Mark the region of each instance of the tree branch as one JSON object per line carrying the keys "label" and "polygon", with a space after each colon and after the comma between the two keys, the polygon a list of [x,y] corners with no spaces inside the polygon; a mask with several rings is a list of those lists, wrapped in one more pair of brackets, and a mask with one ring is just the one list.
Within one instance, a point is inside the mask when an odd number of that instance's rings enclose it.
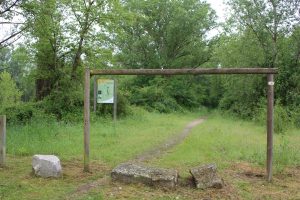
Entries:
{"label": "tree branch", "polygon": [[6,38],[1,41],[0,42],[0,46],[1,46],[6,42],[11,39],[15,37],[21,33],[26,29],[28,28],[26,27],[25,27],[19,31],[12,34],[8,37]]}
{"label": "tree branch", "polygon": [[[0,15],[2,15],[7,12],[11,10],[12,7],[13,9],[14,5],[15,7],[17,3],[21,1],[22,0],[15,0],[15,2],[2,11],[1,10]],[[4,2],[4,1],[3,0],[3,2]]]}

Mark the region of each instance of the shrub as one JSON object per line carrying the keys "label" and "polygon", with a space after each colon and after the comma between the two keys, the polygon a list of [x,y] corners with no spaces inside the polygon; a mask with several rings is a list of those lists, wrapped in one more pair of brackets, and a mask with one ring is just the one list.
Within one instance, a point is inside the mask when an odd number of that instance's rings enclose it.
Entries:
{"label": "shrub", "polygon": [[83,111],[83,91],[78,88],[69,84],[69,87],[62,87],[62,89],[56,88],[58,89],[53,90],[50,95],[45,98],[42,102],[42,105],[45,110],[46,113],[55,115],[56,116],[58,120],[62,120],[65,116],[65,120],[75,121],[80,120],[78,117]]}
{"label": "shrub", "polygon": [[24,103],[13,106],[7,108],[2,112],[7,116],[7,120],[9,124],[23,124],[28,123],[34,120],[39,121],[46,121],[48,122],[55,121],[55,117],[52,115],[46,114],[40,107],[40,103],[36,103],[30,102],[28,103]]}
{"label": "shrub", "polygon": [[300,128],[300,109],[296,110],[295,109],[292,113],[292,117],[293,123],[296,128]]}
{"label": "shrub", "polygon": [[[274,132],[280,134],[285,133],[287,130],[290,124],[291,120],[289,113],[289,112],[286,107],[283,106],[278,103],[277,103],[274,108]],[[255,118],[253,119],[256,121],[260,123],[260,124],[264,124],[266,123],[267,111],[267,107],[266,103],[261,103],[259,108],[257,109],[257,113]]]}
{"label": "shrub", "polygon": [[[117,116],[119,117],[123,117],[128,115],[132,113],[131,108],[127,96],[126,98],[126,93],[121,90],[118,90],[117,95]],[[97,104],[97,115],[103,116],[112,116],[113,112],[113,104]]]}
{"label": "shrub", "polygon": [[5,72],[0,73],[0,89],[1,87],[0,94],[0,111],[3,111],[5,108],[13,106],[19,103],[20,103],[22,94],[18,89],[15,82],[11,77],[11,75],[7,72],[3,71]]}

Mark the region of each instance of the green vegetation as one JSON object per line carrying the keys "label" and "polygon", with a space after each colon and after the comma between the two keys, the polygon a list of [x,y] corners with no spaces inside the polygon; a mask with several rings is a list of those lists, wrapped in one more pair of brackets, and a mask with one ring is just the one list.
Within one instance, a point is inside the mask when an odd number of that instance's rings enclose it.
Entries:
{"label": "green vegetation", "polygon": [[[186,123],[198,116],[194,113],[200,110],[219,110],[219,113],[210,114],[206,123],[194,129],[186,141],[161,159],[152,161],[152,164],[186,169],[191,166],[204,162],[216,162],[221,168],[223,174],[237,191],[228,191],[243,198],[254,199],[273,199],[275,195],[255,196],[265,191],[256,189],[248,179],[243,178],[233,181],[230,176],[241,177],[231,170],[237,161],[243,163],[237,169],[244,167],[261,170],[265,162],[266,138],[265,134],[267,82],[265,75],[180,76],[110,76],[118,81],[118,123],[111,123],[112,105],[99,105],[91,117],[91,155],[95,171],[93,175],[85,175],[81,171],[83,128],[83,72],[86,67],[93,69],[133,69],[228,68],[243,67],[278,68],[278,73],[275,77],[275,123],[274,162],[278,181],[267,186],[267,190],[274,191],[286,187],[293,196],[298,189],[294,176],[298,178],[299,155],[300,101],[300,37],[299,0],[225,0],[228,7],[228,17],[223,23],[219,23],[216,13],[208,2],[203,0],[39,0],[0,0],[0,115],[7,115],[8,125],[7,149],[9,156],[8,168],[0,169],[0,198],[18,199],[62,198],[75,190],[78,185],[106,175],[111,167],[136,155],[154,146],[182,129]],[[65,177],[58,180],[42,180],[29,175],[30,158],[34,153],[59,155],[65,165]],[[100,191],[96,189],[87,194],[90,199],[113,198],[107,194],[114,193],[109,186]],[[147,193],[142,186],[138,194],[135,186],[126,187],[134,195],[126,194],[122,197],[135,199]],[[173,199],[182,193],[162,195],[151,190],[151,194],[157,194],[157,199]],[[194,199],[204,195],[196,192],[194,197],[187,194],[187,198]],[[277,199],[289,199],[289,195],[280,195]],[[291,185],[280,185],[281,178]],[[222,198],[223,193],[217,193],[215,198]],[[264,186],[263,180],[255,180]],[[37,191],[38,187],[43,187],[44,191]],[[59,192],[54,188],[59,184]],[[237,197],[224,195],[231,199]],[[218,34],[212,35],[218,29]]]}
{"label": "green vegetation", "polygon": [[[227,0],[226,3],[231,11],[225,23],[218,25],[216,13],[206,1],[190,0],[178,0],[168,1],[160,0],[144,1],[128,0],[122,1],[96,0],[92,1],[50,0],[43,2],[37,0],[19,1],[1,1],[0,18],[0,25],[6,26],[11,22],[27,37],[16,46],[9,43],[20,34],[11,34],[12,38],[0,40],[0,70],[10,74],[16,84],[18,93],[14,93],[25,102],[35,103],[39,114],[44,113],[64,121],[79,121],[82,115],[83,93],[83,69],[87,66],[93,69],[155,68],[160,69],[180,68],[235,67],[265,67],[278,68],[279,73],[275,77],[275,90],[278,121],[275,123],[277,132],[284,132],[291,126],[299,127],[300,83],[299,46],[300,34],[298,10],[300,5],[298,0],[289,0],[273,1]],[[243,119],[263,121],[264,112],[267,80],[265,76],[237,76],[181,76],[175,77],[161,76],[115,77],[119,82],[119,95],[123,101],[119,102],[119,108],[127,108],[132,105],[141,106],[147,110],[168,113],[175,111],[193,110],[199,106],[221,109]],[[16,110],[14,104],[6,102],[5,107],[13,107],[7,110],[0,107],[2,113],[11,115],[10,110]],[[221,33],[211,37],[211,31],[217,27]],[[15,24],[14,18],[22,18],[24,22]],[[120,109],[120,114],[128,114],[128,109]],[[1,98],[8,99],[7,94],[1,94]],[[18,12],[14,12],[13,7],[19,8]],[[99,108],[102,114],[107,109]]]}
{"label": "green vegetation", "polygon": [[[0,169],[0,199],[36,199],[49,199],[47,198],[58,199],[63,198],[70,193],[75,191],[77,187],[91,180],[94,180],[108,173],[109,169],[123,161],[125,161],[158,144],[182,130],[185,125],[194,118],[199,117],[199,114],[187,113],[169,114],[149,113],[137,108],[135,114],[131,117],[121,120],[114,124],[111,119],[98,119],[93,122],[91,126],[91,156],[92,162],[91,166],[93,174],[84,174],[82,169],[83,165],[82,159],[83,155],[83,129],[82,124],[66,124],[53,121],[45,122],[33,121],[29,124],[22,126],[16,126],[8,127],[7,149],[8,155],[8,164],[7,168]],[[62,163],[64,170],[64,178],[56,180],[36,178],[30,175],[31,169],[31,156],[34,154],[53,154],[57,155],[62,159]]]}
{"label": "green vegetation", "polygon": [[[115,125],[110,118],[98,118],[93,121],[91,125],[91,159],[108,163],[113,166],[132,157],[132,156],[152,147],[156,144],[182,129],[190,121],[196,117],[196,114],[186,113],[170,114],[148,113],[138,108],[135,114],[128,118],[119,120]],[[34,154],[53,154],[57,155],[65,160],[78,159],[82,159],[83,147],[83,124],[69,124],[52,120],[39,122],[37,119],[28,124],[18,126],[15,125],[8,128],[7,150],[10,155],[21,156],[30,156]]]}
{"label": "green vegetation", "polygon": [[10,107],[14,105],[19,104],[21,100],[20,98],[22,94],[21,93],[17,88],[15,83],[11,76],[8,72],[3,72],[1,73],[0,74],[0,88],[2,88],[0,92],[0,111],[4,110],[5,108]]}
{"label": "green vegetation", "polygon": [[[187,168],[194,166],[200,163],[206,163],[215,162],[220,168],[226,168],[233,163],[243,161],[255,164],[255,165],[264,166],[266,161],[266,130],[265,126],[258,126],[252,122],[242,121],[224,114],[215,113],[210,115],[208,121],[201,125],[193,129],[191,135],[183,143],[179,145],[169,154],[162,159],[158,161],[159,165],[166,166],[170,166],[180,168],[183,166]],[[300,147],[300,135],[296,132],[300,130],[289,130],[286,135],[275,135],[274,142],[274,166],[275,172],[280,172],[285,166],[295,166],[299,165],[300,161],[299,151]]]}
{"label": "green vegetation", "polygon": [[[227,171],[236,163],[251,163],[248,165],[259,168],[264,173],[266,142],[265,127],[249,122],[230,117],[228,115],[215,112],[209,114],[201,112],[197,113],[180,113],[168,114],[150,113],[136,108],[134,114],[121,120],[114,124],[110,118],[94,118],[91,127],[91,166],[92,174],[85,174],[82,170],[83,164],[82,160],[83,146],[83,128],[81,124],[68,124],[49,120],[48,123],[35,121],[22,126],[8,126],[8,142],[7,146],[8,156],[8,163],[6,168],[0,169],[0,197],[6,199],[61,199],[72,195],[79,186],[107,175],[112,168],[118,164],[135,157],[148,149],[152,148],[183,130],[184,126],[194,119],[204,114],[208,117],[207,121],[193,129],[189,136],[179,145],[158,159],[153,160],[148,164],[179,169],[181,175],[187,176],[189,168],[205,163],[216,162],[226,182],[236,188],[241,198],[254,197],[248,193],[243,194],[243,190],[250,190],[253,186],[246,180],[234,180],[234,174],[228,175]],[[285,135],[276,135],[275,140],[274,160],[275,172],[274,181],[287,169],[300,165],[300,158],[298,153],[300,141],[299,130],[288,130]],[[56,154],[61,158],[64,171],[64,176],[60,179],[43,179],[35,177],[31,174],[31,155],[36,154]],[[180,190],[173,194],[166,194],[162,191],[139,186],[139,193],[134,185],[130,186],[120,185],[130,194],[124,194],[124,198],[135,199],[139,197],[144,190],[150,190],[146,194],[157,194],[163,199],[172,199],[181,194]],[[88,194],[78,196],[79,199],[99,199],[115,198],[110,196],[111,186],[105,184],[101,187],[92,189]],[[192,195],[203,195],[191,190]],[[271,191],[279,189],[275,184]],[[187,199],[194,199],[190,195]],[[292,187],[290,192],[295,192]],[[260,181],[264,181],[263,176]],[[153,196],[148,198],[153,199]]]}

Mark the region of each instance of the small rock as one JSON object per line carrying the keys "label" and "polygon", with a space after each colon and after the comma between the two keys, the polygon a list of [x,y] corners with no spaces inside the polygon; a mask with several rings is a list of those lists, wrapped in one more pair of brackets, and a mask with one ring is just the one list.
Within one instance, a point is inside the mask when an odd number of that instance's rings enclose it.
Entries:
{"label": "small rock", "polygon": [[139,165],[130,163],[126,163],[118,166],[114,169],[112,171],[111,175],[113,180],[118,180],[127,183],[143,183],[152,186],[159,186],[171,188],[175,187],[177,183],[178,179],[178,172],[175,170],[157,168],[153,168]]}
{"label": "small rock", "polygon": [[33,171],[35,175],[40,176],[45,178],[52,177],[60,177],[62,173],[62,170],[59,158],[53,155],[34,155],[32,161],[32,165]]}
{"label": "small rock", "polygon": [[215,164],[206,164],[208,165],[203,165],[199,167],[192,168],[190,171],[196,184],[196,187],[200,189],[213,188],[221,189],[222,188],[224,184],[222,179],[218,177],[216,171],[217,168]]}

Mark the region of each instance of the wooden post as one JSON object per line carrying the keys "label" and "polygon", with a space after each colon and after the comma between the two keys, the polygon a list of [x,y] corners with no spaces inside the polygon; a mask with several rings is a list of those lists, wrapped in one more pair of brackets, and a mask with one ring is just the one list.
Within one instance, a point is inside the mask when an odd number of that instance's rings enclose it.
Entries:
{"label": "wooden post", "polygon": [[273,133],[274,127],[273,129],[274,123],[273,115],[274,109],[274,76],[273,74],[269,74],[267,75],[268,87],[268,92],[267,99],[268,97],[267,114],[267,170],[267,180],[270,182],[272,179],[272,171],[273,151]]}
{"label": "wooden post", "polygon": [[274,68],[191,68],[185,69],[99,69],[91,70],[91,75],[188,75],[209,74],[276,74],[278,69]]}
{"label": "wooden post", "polygon": [[97,100],[97,80],[95,75],[94,78],[94,92],[93,93],[94,97],[93,95],[94,98],[93,111],[96,112]]}
{"label": "wooden post", "polygon": [[115,123],[117,119],[117,82],[115,78],[114,81],[114,98],[113,113],[113,119]]}
{"label": "wooden post", "polygon": [[5,166],[6,150],[6,116],[4,115],[2,116],[0,116],[0,166]]}
{"label": "wooden post", "polygon": [[90,72],[89,68],[86,68],[85,70],[85,74],[84,93],[84,172],[89,172],[89,152],[90,134]]}

